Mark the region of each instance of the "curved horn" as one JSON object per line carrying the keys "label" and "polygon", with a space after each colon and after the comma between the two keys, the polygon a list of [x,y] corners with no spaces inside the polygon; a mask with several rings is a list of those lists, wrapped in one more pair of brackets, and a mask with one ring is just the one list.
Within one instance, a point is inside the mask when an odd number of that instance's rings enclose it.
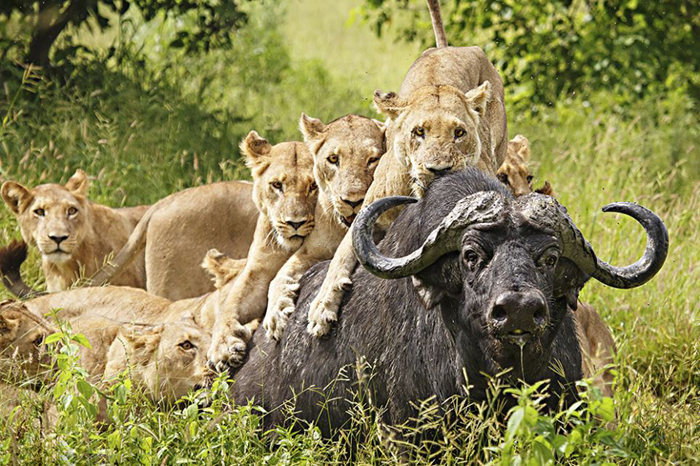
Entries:
{"label": "curved horn", "polygon": [[[571,260],[583,271],[606,285],[617,288],[631,288],[640,286],[652,278],[661,268],[667,256],[668,250],[668,233],[662,220],[651,211],[635,203],[621,202],[605,205],[603,212],[618,212],[632,217],[643,226],[647,234],[647,243],[644,255],[635,263],[626,267],[615,267],[597,258],[593,249],[567,213],[566,208],[560,205],[552,198],[537,194],[532,194],[524,197],[523,201],[515,200],[523,206],[521,212],[532,222],[554,230],[562,242],[564,248],[563,255]],[[545,213],[555,211],[554,215]]]}
{"label": "curved horn", "polygon": [[353,245],[359,262],[371,273],[382,278],[400,278],[416,274],[432,264],[445,254],[459,249],[463,230],[474,224],[493,225],[502,221],[505,203],[501,193],[488,191],[470,195],[460,200],[453,209],[429,235],[421,247],[410,254],[401,258],[391,258],[381,254],[374,243],[372,237],[374,224],[381,214],[392,207],[403,204],[417,202],[414,198],[397,196],[380,199],[363,209],[353,223],[352,232]]}

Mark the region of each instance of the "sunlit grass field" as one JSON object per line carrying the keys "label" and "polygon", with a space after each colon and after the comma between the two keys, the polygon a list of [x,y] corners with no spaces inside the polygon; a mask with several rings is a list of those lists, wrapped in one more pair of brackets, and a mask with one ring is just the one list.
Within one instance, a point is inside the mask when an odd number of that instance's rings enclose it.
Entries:
{"label": "sunlit grass field", "polygon": [[[147,204],[187,186],[249,176],[238,155],[237,142],[252,128],[276,142],[301,139],[296,128],[301,110],[326,121],[353,111],[377,117],[370,106],[372,89],[395,90],[419,50],[414,46],[394,43],[390,37],[376,38],[365,24],[347,22],[354,1],[331,2],[288,0],[282,10],[257,14],[232,49],[185,61],[176,66],[154,51],[151,58],[169,72],[146,72],[126,53],[121,63],[87,65],[72,77],[72,89],[61,88],[33,75],[23,85],[18,74],[0,83],[0,118],[8,117],[0,130],[0,181],[15,180],[31,185],[47,182],[65,182],[78,167],[92,176],[91,199],[113,206]],[[573,452],[557,460],[566,464],[698,464],[700,460],[700,275],[697,268],[700,261],[700,129],[696,108],[681,95],[650,96],[630,108],[617,109],[613,96],[602,94],[588,101],[565,101],[534,114],[509,110],[509,136],[522,133],[531,140],[537,186],[548,180],[600,258],[618,266],[632,263],[643,253],[645,236],[636,222],[600,210],[611,201],[635,201],[657,212],[667,224],[671,249],[664,268],[651,282],[635,290],[615,290],[590,281],[580,298],[596,307],[612,331],[618,348],[615,402],[617,424],[608,436],[594,436],[597,423],[583,423],[584,437],[567,436]],[[443,443],[418,448],[398,447],[386,438],[372,412],[357,412],[357,429],[323,441],[313,428],[302,427],[298,433],[281,430],[268,437],[262,432],[256,407],[231,407],[223,394],[226,386],[218,386],[214,404],[203,414],[190,407],[160,411],[129,390],[127,382],[113,405],[119,421],[100,432],[74,403],[59,409],[65,422],[54,434],[40,429],[37,422],[0,420],[0,465],[18,460],[27,464],[176,464],[326,464],[353,460],[360,464],[392,464],[404,459],[445,464],[517,464],[511,454],[518,453],[538,464],[548,464],[537,455],[537,419],[512,438],[505,436],[507,422],[487,412],[466,416],[462,424],[442,432]],[[0,206],[0,244],[19,237],[18,227],[8,208]],[[43,286],[38,257],[34,252],[23,270],[29,285]],[[152,26],[130,31],[135,41],[151,44]],[[351,456],[347,439],[363,440]],[[40,400],[56,399],[49,390],[40,393]],[[68,369],[68,386],[80,377]],[[0,289],[0,300],[11,296]]]}

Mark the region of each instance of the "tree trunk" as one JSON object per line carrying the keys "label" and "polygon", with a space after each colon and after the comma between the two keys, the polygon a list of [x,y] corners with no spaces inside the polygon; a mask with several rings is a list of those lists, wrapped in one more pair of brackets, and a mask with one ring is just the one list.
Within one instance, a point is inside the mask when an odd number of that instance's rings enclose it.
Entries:
{"label": "tree trunk", "polygon": [[60,1],[55,3],[50,1],[42,2],[26,59],[28,63],[40,66],[45,69],[49,69],[51,65],[49,57],[50,51],[55,41],[71,20],[77,24],[83,20],[86,16],[86,2],[83,0],[73,0],[63,13],[60,12]]}

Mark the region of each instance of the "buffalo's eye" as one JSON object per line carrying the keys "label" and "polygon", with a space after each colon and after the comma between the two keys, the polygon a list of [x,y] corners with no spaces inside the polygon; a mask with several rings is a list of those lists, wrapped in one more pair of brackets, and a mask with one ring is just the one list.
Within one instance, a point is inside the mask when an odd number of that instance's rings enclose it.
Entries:
{"label": "buffalo's eye", "polygon": [[531,183],[533,179],[533,176],[532,175],[528,175],[526,179],[527,181],[527,183]]}
{"label": "buffalo's eye", "polygon": [[421,127],[415,127],[412,131],[412,133],[414,137],[423,138],[425,137],[425,129]]}
{"label": "buffalo's eye", "polygon": [[274,181],[269,184],[276,190],[283,191],[283,186],[282,182],[278,181]]}
{"label": "buffalo's eye", "polygon": [[44,340],[44,336],[42,335],[40,335],[36,337],[33,342],[34,346],[38,347],[42,344]]}
{"label": "buffalo's eye", "polygon": [[339,158],[337,154],[332,154],[327,157],[327,161],[332,164],[335,165],[337,165],[339,161]]}
{"label": "buffalo's eye", "polygon": [[78,213],[78,209],[74,207],[70,207],[67,212],[68,216],[73,216],[77,214]]}
{"label": "buffalo's eye", "polygon": [[45,215],[45,210],[41,208],[38,208],[34,210],[34,214],[40,217],[44,217]]}
{"label": "buffalo's eye", "polygon": [[508,185],[509,185],[508,175],[504,173],[499,173],[498,172],[497,177],[503,184]]}
{"label": "buffalo's eye", "polygon": [[467,250],[464,254],[464,261],[469,270],[474,271],[478,265],[480,260],[479,254],[472,250]]}
{"label": "buffalo's eye", "polygon": [[370,166],[376,163],[380,160],[380,157],[373,157],[368,160],[367,165]]}
{"label": "buffalo's eye", "polygon": [[559,257],[559,251],[552,249],[550,249],[543,254],[538,261],[538,266],[545,268],[553,268],[557,265]]}
{"label": "buffalo's eye", "polygon": [[195,346],[188,340],[184,340],[186,341],[181,342],[178,346],[184,350],[189,350],[195,348]]}
{"label": "buffalo's eye", "polygon": [[463,128],[456,128],[454,132],[454,135],[455,139],[458,139],[462,137],[466,134],[466,130]]}

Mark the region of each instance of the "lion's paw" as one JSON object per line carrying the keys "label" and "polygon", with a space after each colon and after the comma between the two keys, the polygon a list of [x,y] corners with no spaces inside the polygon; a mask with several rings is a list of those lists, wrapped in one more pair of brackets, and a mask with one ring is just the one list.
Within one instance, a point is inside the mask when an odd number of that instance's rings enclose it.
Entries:
{"label": "lion's paw", "polygon": [[247,351],[247,342],[250,338],[251,334],[250,330],[246,327],[240,326],[239,331],[230,332],[222,332],[213,336],[211,345],[207,353],[209,367],[218,373],[240,366],[244,361]]}

